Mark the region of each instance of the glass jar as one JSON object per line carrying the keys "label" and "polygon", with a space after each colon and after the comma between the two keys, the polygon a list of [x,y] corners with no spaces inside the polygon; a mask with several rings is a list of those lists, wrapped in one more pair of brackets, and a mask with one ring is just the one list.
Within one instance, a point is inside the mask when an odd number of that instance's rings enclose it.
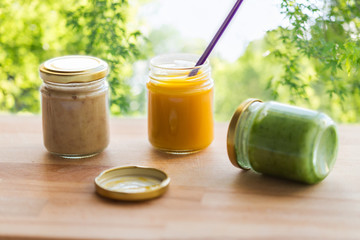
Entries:
{"label": "glass jar", "polygon": [[319,182],[327,176],[333,167],[336,159],[338,146],[337,128],[331,118],[322,113],[297,107],[282,104],[275,102],[263,102],[257,99],[248,99],[240,105],[234,114],[229,126],[227,140],[227,148],[229,157],[233,165],[246,170],[251,169],[257,172],[311,184]]}
{"label": "glass jar", "polygon": [[[148,95],[148,135],[150,143],[157,149],[170,153],[177,154],[184,154],[196,152],[209,146],[213,139],[213,88],[214,84],[211,76],[211,72],[208,60],[202,66],[194,67],[200,56],[188,54],[169,54],[155,57],[150,62],[150,68],[149,79],[147,83]],[[194,75],[190,76],[191,71]]]}
{"label": "glass jar", "polygon": [[44,144],[48,151],[63,158],[82,158],[94,156],[105,149],[109,142],[109,108],[108,103],[109,95],[108,84],[106,79],[109,69],[107,63],[98,58],[87,56],[78,56],[74,55],[55,58],[47,61],[41,65],[39,70],[43,83],[40,90],[41,92],[42,116]]}

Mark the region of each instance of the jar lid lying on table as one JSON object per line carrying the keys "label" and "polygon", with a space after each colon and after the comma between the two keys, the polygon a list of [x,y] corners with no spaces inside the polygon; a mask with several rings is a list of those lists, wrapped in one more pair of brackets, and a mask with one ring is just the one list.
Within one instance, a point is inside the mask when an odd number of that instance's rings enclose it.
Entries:
{"label": "jar lid lying on table", "polygon": [[44,81],[49,82],[62,83],[89,82],[97,80],[106,77],[109,71],[108,64],[104,61],[98,58],[90,56],[80,55],[71,55],[54,58],[49,60],[40,65],[39,72],[40,72],[40,76]]}
{"label": "jar lid lying on table", "polygon": [[132,166],[128,166],[124,167],[118,167],[106,170],[101,173],[95,178],[96,192],[101,196],[117,200],[130,201],[137,201],[153,199],[160,196],[165,193],[170,182],[170,179],[165,172],[155,168]]}

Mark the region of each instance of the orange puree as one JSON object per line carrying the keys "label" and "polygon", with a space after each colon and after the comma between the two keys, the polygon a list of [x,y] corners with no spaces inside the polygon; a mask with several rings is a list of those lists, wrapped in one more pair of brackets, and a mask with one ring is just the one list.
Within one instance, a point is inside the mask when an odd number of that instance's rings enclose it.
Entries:
{"label": "orange puree", "polygon": [[188,153],[200,150],[207,147],[213,141],[213,83],[210,78],[210,74],[199,72],[195,77],[187,77],[188,71],[185,74],[179,75],[150,75],[150,79],[147,84],[148,92],[148,133],[150,143],[156,148],[165,151],[175,153]]}

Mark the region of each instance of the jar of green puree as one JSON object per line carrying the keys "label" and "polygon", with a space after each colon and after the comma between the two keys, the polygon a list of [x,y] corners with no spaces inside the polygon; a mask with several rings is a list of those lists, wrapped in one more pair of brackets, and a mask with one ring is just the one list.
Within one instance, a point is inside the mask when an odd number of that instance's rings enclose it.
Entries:
{"label": "jar of green puree", "polygon": [[318,112],[275,102],[263,102],[258,99],[248,99],[241,104],[237,109],[232,118],[229,126],[227,138],[227,147],[229,158],[234,166],[247,170],[251,169],[259,173],[280,177],[310,184],[316,183],[324,179],[329,173],[333,167],[337,156],[338,142],[337,129],[333,120],[325,114]]}

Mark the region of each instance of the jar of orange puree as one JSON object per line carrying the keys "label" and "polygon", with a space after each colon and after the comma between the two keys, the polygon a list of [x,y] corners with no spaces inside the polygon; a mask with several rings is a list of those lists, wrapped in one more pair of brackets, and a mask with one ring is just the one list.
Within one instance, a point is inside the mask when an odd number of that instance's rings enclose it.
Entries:
{"label": "jar of orange puree", "polygon": [[[150,60],[150,68],[149,79],[147,83],[148,95],[148,134],[150,143],[157,149],[168,153],[177,154],[184,154],[193,153],[203,149],[210,145],[213,139],[213,92],[214,84],[212,79],[210,66],[208,60],[201,66],[194,67],[200,56],[189,54],[168,54],[158,56]],[[191,71],[196,73],[194,76],[190,76]]]}

